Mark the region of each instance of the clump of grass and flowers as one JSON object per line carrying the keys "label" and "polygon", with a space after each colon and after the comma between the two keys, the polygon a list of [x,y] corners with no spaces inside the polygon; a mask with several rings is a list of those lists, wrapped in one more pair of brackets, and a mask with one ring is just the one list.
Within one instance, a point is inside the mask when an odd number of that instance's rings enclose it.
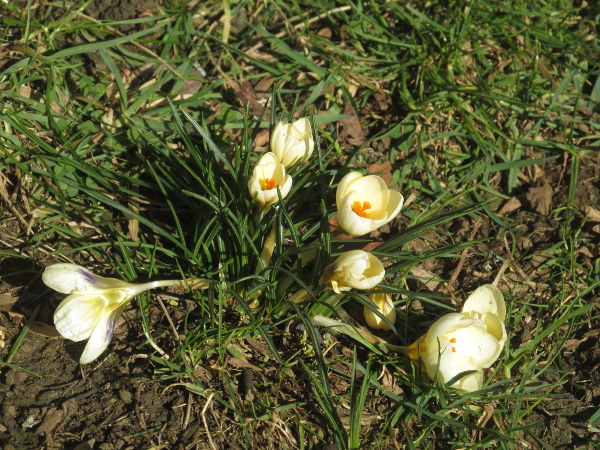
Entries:
{"label": "clump of grass and flowers", "polygon": [[[0,69],[0,181],[3,259],[30,270],[1,270],[27,301],[10,303],[12,314],[24,313],[24,325],[4,347],[2,367],[36,379],[52,376],[28,360],[26,340],[49,333],[39,322],[54,324],[63,337],[88,344],[72,358],[68,342],[42,354],[49,368],[53,356],[71,367],[84,363],[71,379],[101,384],[115,371],[147,374],[134,403],[116,389],[113,404],[124,415],[108,419],[94,402],[79,407],[96,420],[93,431],[66,413],[51,427],[44,411],[62,406],[60,399],[42,405],[37,418],[21,402],[15,414],[34,418],[6,439],[23,447],[49,441],[60,447],[93,438],[110,446],[129,444],[213,448],[549,448],[595,442],[598,431],[599,354],[587,351],[598,339],[599,163],[600,49],[596,29],[597,7],[569,2],[357,2],[242,2],[171,2],[124,21],[87,16],[86,4],[1,2]],[[178,392],[169,408],[182,414],[152,421],[140,390],[159,384],[158,396]],[[46,266],[44,282],[64,295],[40,287],[33,296],[28,287]],[[3,405],[17,401],[4,391]],[[126,426],[128,413],[139,419]]]}

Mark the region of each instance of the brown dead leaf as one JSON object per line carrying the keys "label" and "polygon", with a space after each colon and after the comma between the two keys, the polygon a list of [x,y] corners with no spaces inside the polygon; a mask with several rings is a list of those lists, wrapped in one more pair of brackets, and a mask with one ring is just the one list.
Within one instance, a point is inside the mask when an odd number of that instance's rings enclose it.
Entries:
{"label": "brown dead leaf", "polygon": [[582,211],[587,215],[587,219],[590,221],[595,222],[600,222],[600,211],[590,206],[581,206]]}
{"label": "brown dead leaf", "polygon": [[526,195],[527,200],[530,202],[532,207],[540,214],[545,216],[549,214],[552,201],[553,189],[547,181],[543,186],[539,187],[534,187],[530,188]]}
{"label": "brown dead leaf", "polygon": [[[246,108],[248,104],[249,106],[251,114],[256,117],[260,117],[264,108],[264,104],[259,99],[251,83],[247,80],[243,80],[239,83],[228,77],[227,83],[229,86],[235,93],[242,107]],[[268,108],[263,115],[264,120],[269,120],[270,117]]]}
{"label": "brown dead leaf", "polygon": [[374,99],[373,106],[376,111],[381,113],[386,111],[392,103],[392,99],[390,95],[384,91],[380,89],[375,89],[373,96]]}
{"label": "brown dead leaf", "polygon": [[391,185],[393,180],[392,175],[392,166],[389,160],[383,163],[379,164],[377,163],[370,166],[367,171],[368,174],[372,174],[379,173],[378,176],[382,178],[386,185]]}
{"label": "brown dead leaf", "polygon": [[262,129],[257,135],[254,140],[254,143],[256,147],[266,147],[269,142],[270,137],[270,133],[268,129]]}
{"label": "brown dead leaf", "polygon": [[498,215],[502,216],[507,214],[521,207],[522,205],[520,201],[517,197],[513,197],[507,201],[498,212]]}
{"label": "brown dead leaf", "polygon": [[342,128],[340,135],[341,138],[345,139],[348,144],[357,146],[363,144],[366,140],[359,120],[357,114],[350,102],[347,102],[344,108],[343,114],[348,116],[348,117],[340,121]]}
{"label": "brown dead leaf", "polygon": [[431,291],[436,291],[440,284],[439,282],[434,280],[438,277],[431,272],[425,269],[418,265],[411,270],[411,274],[422,279],[418,281],[424,284],[425,288]]}
{"label": "brown dead leaf", "polygon": [[272,87],[276,80],[274,77],[267,76],[261,79],[256,85],[254,89],[258,96],[264,98],[270,96],[271,94]]}
{"label": "brown dead leaf", "polygon": [[0,294],[0,306],[3,306],[12,305],[17,302],[19,298],[18,296],[14,296],[9,293],[5,293],[7,294]]}
{"label": "brown dead leaf", "polygon": [[48,324],[42,322],[34,321],[31,325],[29,331],[41,336],[51,338],[56,338],[62,336],[58,332],[55,327]]}
{"label": "brown dead leaf", "polygon": [[247,361],[237,358],[232,357],[227,360],[228,364],[236,368],[247,368],[252,369],[258,372],[261,372],[262,370],[261,368],[252,364],[247,362]]}

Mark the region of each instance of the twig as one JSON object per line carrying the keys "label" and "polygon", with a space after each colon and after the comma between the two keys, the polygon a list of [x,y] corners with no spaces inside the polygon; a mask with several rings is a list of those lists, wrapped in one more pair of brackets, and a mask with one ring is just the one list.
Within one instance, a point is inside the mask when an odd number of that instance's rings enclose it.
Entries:
{"label": "twig", "polygon": [[181,343],[181,339],[173,322],[161,298],[159,296],[158,298],[158,302],[162,310],[165,315],[173,333],[178,342]]}
{"label": "twig", "polygon": [[192,394],[190,391],[188,394],[188,399],[186,408],[186,412],[184,420],[182,427],[182,431],[184,431],[187,427],[189,423],[191,414],[192,398]]}
{"label": "twig", "polygon": [[[456,282],[459,275],[466,261],[465,257],[469,249],[465,248],[462,253],[463,258],[460,258],[456,268],[450,279],[446,285],[447,292],[451,292],[453,286]],[[473,240],[482,222],[481,216],[475,223],[471,232],[468,239],[469,241]]]}
{"label": "twig", "polygon": [[[514,267],[517,272],[523,279],[525,283],[532,289],[536,289],[537,285],[536,283],[531,281],[514,258],[511,253],[506,236],[504,234],[503,240],[504,246],[508,256],[507,257],[508,262],[513,264]],[[493,283],[496,284],[496,282],[502,274],[501,272],[497,277],[497,280]]]}
{"label": "twig", "polygon": [[211,393],[208,398],[205,405],[202,410],[201,414],[202,418],[211,448],[214,450],[218,450],[214,443],[211,436],[208,426],[206,418],[206,411],[208,407],[212,400],[214,393]]}

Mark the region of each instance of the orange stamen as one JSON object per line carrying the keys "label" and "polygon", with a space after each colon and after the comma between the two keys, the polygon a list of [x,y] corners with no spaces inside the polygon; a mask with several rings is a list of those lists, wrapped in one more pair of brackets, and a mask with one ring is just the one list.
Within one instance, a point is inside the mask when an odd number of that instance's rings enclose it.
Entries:
{"label": "orange stamen", "polygon": [[367,212],[371,207],[370,203],[367,201],[363,202],[355,201],[352,205],[352,209],[358,216],[362,217],[366,217],[367,213]]}
{"label": "orange stamen", "polygon": [[457,339],[455,338],[451,338],[450,341],[452,343],[456,343],[457,341]]}
{"label": "orange stamen", "polygon": [[260,183],[262,190],[270,190],[275,188],[276,182],[275,180],[266,178],[268,179],[262,179],[261,178]]}
{"label": "orange stamen", "polygon": [[452,347],[452,352],[456,352],[456,348]]}

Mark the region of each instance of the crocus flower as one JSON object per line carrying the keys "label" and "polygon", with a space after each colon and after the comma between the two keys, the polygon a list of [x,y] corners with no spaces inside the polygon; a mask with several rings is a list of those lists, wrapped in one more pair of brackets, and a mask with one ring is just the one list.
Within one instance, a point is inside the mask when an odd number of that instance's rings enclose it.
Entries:
{"label": "crocus flower", "polygon": [[338,210],[336,216],[338,224],[347,234],[357,236],[366,234],[377,229],[397,216],[403,205],[404,199],[402,195],[396,191],[388,189],[385,183],[380,177],[373,175],[364,176],[357,172],[349,172],[339,183],[336,193],[336,203]]}
{"label": "crocus flower", "polygon": [[[83,267],[73,264],[55,264],[46,268],[42,276],[43,282],[49,287],[63,294],[69,294],[59,305],[54,314],[55,329],[64,337],[77,342],[88,339],[87,344],[80,359],[80,363],[85,364],[91,362],[101,355],[108,346],[113,335],[115,322],[135,295],[150,289],[167,286],[185,286],[185,282],[178,280],[163,280],[137,284],[130,283],[117,279],[98,276]],[[210,280],[194,278],[187,280],[187,284],[193,289],[203,289],[209,286]]]}
{"label": "crocus flower", "polygon": [[287,168],[291,168],[294,164],[306,162],[314,150],[314,142],[310,123],[308,119],[303,118],[291,123],[286,123],[280,122],[275,126],[270,141],[270,146],[271,150],[279,159],[282,164]]}
{"label": "crocus flower", "polygon": [[270,152],[263,155],[254,168],[253,173],[248,182],[248,187],[250,195],[256,199],[260,209],[265,209],[279,200],[277,189],[280,189],[281,198],[285,198],[292,186],[292,177],[286,174],[285,168],[280,162],[278,157],[273,153]]}
{"label": "crocus flower", "polygon": [[[392,302],[390,294],[384,293],[374,293],[369,295],[369,297],[378,312],[385,317],[393,324],[396,318],[396,311]],[[367,323],[372,329],[381,329],[386,331],[390,329],[386,322],[383,321],[381,317],[375,314],[372,308],[364,306],[364,316]]]}
{"label": "crocus flower", "polygon": [[321,281],[323,285],[330,284],[335,292],[339,294],[342,291],[347,291],[353,288],[364,290],[368,290],[374,287],[383,279],[385,272],[383,265],[374,255],[361,250],[353,250],[345,253],[340,256],[330,265],[325,268]]}
{"label": "crocus flower", "polygon": [[421,362],[430,378],[446,383],[462,372],[475,371],[455,382],[451,387],[470,392],[481,389],[483,376],[482,369],[489,368],[496,360],[504,347],[507,337],[504,322],[506,315],[506,308],[502,292],[494,285],[484,285],[475,290],[466,301],[461,312],[446,314],[434,322],[427,333],[406,349],[406,354],[416,361]]}

